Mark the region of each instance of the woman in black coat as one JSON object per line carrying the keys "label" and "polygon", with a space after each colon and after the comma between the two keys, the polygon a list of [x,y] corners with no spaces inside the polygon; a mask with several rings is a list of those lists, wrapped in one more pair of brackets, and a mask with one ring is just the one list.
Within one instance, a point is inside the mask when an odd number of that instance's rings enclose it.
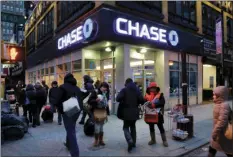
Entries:
{"label": "woman in black coat", "polygon": [[[107,118],[108,117],[101,119],[96,119],[94,112],[97,110],[104,114],[106,113],[106,115],[108,114],[109,116],[109,109],[108,105],[109,97],[109,87],[108,83],[104,82],[102,82],[98,90],[97,91],[93,91],[88,101],[88,102],[91,106],[91,111],[93,116],[94,114],[95,126],[95,136],[94,147],[96,147],[100,145],[104,146],[105,144],[103,140],[103,134],[104,136],[103,128],[105,121]],[[99,97],[97,97],[101,95],[103,98],[103,100],[99,100],[101,99]]]}
{"label": "woman in black coat", "polygon": [[42,108],[46,103],[47,97],[46,91],[42,86],[40,83],[37,83],[35,86],[36,92],[36,96],[37,112],[37,124],[39,127],[40,123],[40,115]]}
{"label": "woman in black coat", "polygon": [[26,88],[26,97],[25,108],[26,112],[25,110],[24,116],[27,117],[27,113],[29,110],[29,121],[32,122],[32,127],[36,127],[37,117],[37,107],[36,100],[37,102],[36,97],[36,92],[34,86],[32,84],[28,84]]}

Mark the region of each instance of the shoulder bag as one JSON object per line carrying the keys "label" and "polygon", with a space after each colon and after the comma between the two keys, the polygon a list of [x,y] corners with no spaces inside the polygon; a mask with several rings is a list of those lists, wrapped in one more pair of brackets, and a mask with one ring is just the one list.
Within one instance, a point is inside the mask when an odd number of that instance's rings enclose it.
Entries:
{"label": "shoulder bag", "polygon": [[65,114],[69,117],[72,117],[77,114],[80,113],[80,107],[76,96],[74,96],[72,97],[67,100],[63,102],[63,110]]}
{"label": "shoulder bag", "polygon": [[[231,106],[229,105],[231,111],[229,113],[229,118],[227,126],[225,133],[225,137],[230,140],[232,140],[233,139],[232,136],[233,132],[232,131],[233,127],[232,126],[232,120],[233,122],[232,117],[233,112]],[[231,122],[230,124],[230,120],[231,118]]]}

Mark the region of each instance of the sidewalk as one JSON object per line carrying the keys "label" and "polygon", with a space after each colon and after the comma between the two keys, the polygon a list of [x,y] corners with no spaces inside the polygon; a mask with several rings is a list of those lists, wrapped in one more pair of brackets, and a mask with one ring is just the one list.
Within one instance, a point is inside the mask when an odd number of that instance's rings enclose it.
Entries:
{"label": "sidewalk", "polygon": [[[148,146],[149,136],[149,128],[147,124],[145,124],[144,120],[139,120],[136,125],[137,125],[137,147],[130,155],[127,151],[127,144],[124,138],[124,135],[122,130],[123,122],[114,115],[110,116],[108,123],[105,124],[104,129],[105,133],[104,140],[107,145],[103,147],[93,151],[92,145],[93,141],[93,137],[88,137],[84,135],[83,130],[83,126],[77,123],[76,129],[78,142],[81,156],[179,156],[205,144],[209,142],[210,135],[212,128],[212,111],[213,105],[203,105],[192,107],[188,112],[194,115],[194,132],[195,136],[191,139],[181,142],[173,140],[171,136],[171,131],[168,130],[171,129],[171,125],[169,125],[169,118],[165,115],[165,122],[164,126],[167,133],[167,138],[169,146],[168,148],[163,147],[161,138],[157,126],[156,131],[157,144],[153,146]],[[59,126],[56,122],[49,124],[44,124],[42,121],[42,125],[36,128],[30,128],[28,132],[23,139],[16,141],[9,141],[4,143],[1,147],[1,155],[4,156],[67,156],[70,154],[63,145],[63,141],[65,140],[66,133],[63,125]],[[55,121],[57,116],[55,113]]]}

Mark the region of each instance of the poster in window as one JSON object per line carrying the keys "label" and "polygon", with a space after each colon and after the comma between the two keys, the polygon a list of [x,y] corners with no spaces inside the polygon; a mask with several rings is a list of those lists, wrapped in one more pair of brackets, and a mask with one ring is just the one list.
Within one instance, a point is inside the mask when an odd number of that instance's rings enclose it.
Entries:
{"label": "poster in window", "polygon": [[217,21],[216,19],[216,54],[222,54],[222,20],[220,17]]}
{"label": "poster in window", "polygon": [[214,77],[212,76],[210,76],[209,80],[210,78],[210,88],[213,88],[214,86]]}

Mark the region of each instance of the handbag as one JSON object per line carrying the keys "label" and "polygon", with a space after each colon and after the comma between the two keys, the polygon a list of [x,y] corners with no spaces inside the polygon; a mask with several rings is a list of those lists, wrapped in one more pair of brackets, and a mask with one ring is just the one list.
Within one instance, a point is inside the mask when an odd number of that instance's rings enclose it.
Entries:
{"label": "handbag", "polygon": [[101,122],[107,119],[107,114],[106,109],[95,109],[94,112],[94,118],[96,122]]}
{"label": "handbag", "polygon": [[88,101],[91,95],[91,92],[83,101],[83,108],[88,111],[88,109],[89,111],[91,107],[88,103]]}
{"label": "handbag", "polygon": [[[232,131],[233,127],[232,126],[232,118],[231,120],[231,124],[229,119],[227,127],[225,133],[226,134],[224,134],[227,139],[232,140],[233,139],[232,136],[233,132]],[[230,118],[231,118],[230,115],[231,117],[232,111],[230,104],[229,106],[231,110],[229,117]]]}
{"label": "handbag", "polygon": [[75,116],[74,115],[79,113],[80,111],[80,107],[78,102],[77,97],[72,97],[67,100],[63,102],[63,110],[65,114],[69,117]]}
{"label": "handbag", "polygon": [[144,121],[147,123],[152,123],[157,124],[158,122],[158,113],[156,108],[154,108],[152,109],[146,106],[145,108],[145,112]]}

